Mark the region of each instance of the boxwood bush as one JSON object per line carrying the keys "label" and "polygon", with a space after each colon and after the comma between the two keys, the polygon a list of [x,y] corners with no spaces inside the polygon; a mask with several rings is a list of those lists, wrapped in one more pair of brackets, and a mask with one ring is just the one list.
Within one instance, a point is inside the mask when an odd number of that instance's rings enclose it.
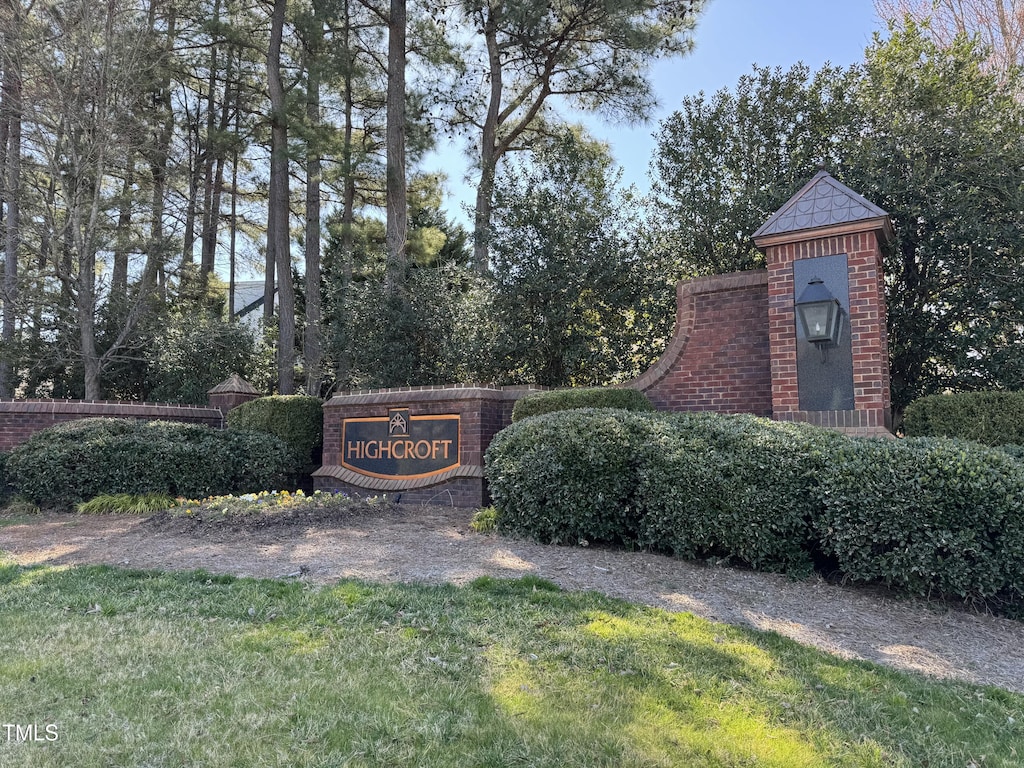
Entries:
{"label": "boxwood bush", "polygon": [[277,395],[260,398],[240,405],[228,412],[226,421],[231,430],[248,430],[262,432],[276,436],[291,447],[300,471],[306,473],[319,466],[322,453],[323,433],[323,420],[322,401],[314,397],[298,395]]}
{"label": "boxwood bush", "polygon": [[909,437],[947,437],[974,441],[993,446],[1024,443],[1024,392],[997,392],[991,391],[927,396],[916,400],[907,406],[904,415],[904,430]]}
{"label": "boxwood bush", "polygon": [[119,419],[86,419],[63,424],[38,432],[10,453],[7,463],[8,478],[19,494],[42,506],[68,507],[102,494],[163,492],[175,496],[198,497],[279,487],[294,468],[294,460],[286,444],[272,436],[251,432],[218,431],[205,426],[166,422],[141,422]]}
{"label": "boxwood bush", "polygon": [[594,408],[610,408],[637,411],[654,411],[653,406],[645,395],[637,390],[606,387],[589,387],[555,390],[529,394],[515,402],[511,421],[515,422],[521,419],[546,413],[573,409]]}
{"label": "boxwood bush", "polygon": [[500,509],[499,529],[507,533],[530,537],[546,543],[575,544],[583,542],[632,542],[638,533],[634,496],[637,490],[640,453],[660,424],[627,411],[610,409],[584,409],[545,414],[517,422],[498,433],[484,456],[490,491],[495,506]]}
{"label": "boxwood bush", "polygon": [[817,489],[822,508],[816,518],[819,540],[826,551],[834,555],[848,580],[883,583],[905,591],[973,599],[1002,596],[1017,599],[1024,596],[1024,465],[1005,452],[959,441],[923,438],[900,441],[848,441],[834,452]]}

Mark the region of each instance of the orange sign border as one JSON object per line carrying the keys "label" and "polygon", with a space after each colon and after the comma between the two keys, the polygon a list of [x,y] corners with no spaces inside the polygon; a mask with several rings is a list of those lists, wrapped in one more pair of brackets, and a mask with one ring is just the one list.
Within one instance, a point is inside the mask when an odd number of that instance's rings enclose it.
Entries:
{"label": "orange sign border", "polygon": [[446,414],[444,415],[410,415],[410,422],[417,421],[423,421],[456,420],[459,439],[459,448],[454,463],[440,469],[431,472],[411,475],[389,475],[367,471],[347,463],[344,458],[345,450],[345,430],[348,423],[388,422],[390,417],[359,417],[342,419],[341,439],[338,459],[340,466],[363,476],[389,480],[413,480],[427,478],[448,472],[461,466],[461,414]]}

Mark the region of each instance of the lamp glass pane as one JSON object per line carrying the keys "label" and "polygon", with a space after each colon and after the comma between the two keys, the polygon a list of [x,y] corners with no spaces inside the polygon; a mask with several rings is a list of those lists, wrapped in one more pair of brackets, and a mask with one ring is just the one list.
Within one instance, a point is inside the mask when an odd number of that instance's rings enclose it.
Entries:
{"label": "lamp glass pane", "polygon": [[829,317],[830,303],[821,303],[801,306],[800,310],[803,316],[805,328],[809,341],[830,339],[828,323]]}

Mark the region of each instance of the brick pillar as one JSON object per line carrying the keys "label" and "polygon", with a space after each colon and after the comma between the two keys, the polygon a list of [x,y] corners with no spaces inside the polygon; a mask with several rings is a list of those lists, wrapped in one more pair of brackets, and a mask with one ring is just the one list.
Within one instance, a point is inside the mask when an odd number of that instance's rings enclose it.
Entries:
{"label": "brick pillar", "polygon": [[[771,357],[773,419],[788,421],[801,421],[837,428],[856,435],[888,435],[891,428],[889,361],[882,262],[882,244],[893,235],[888,215],[822,171],[755,233],[754,241],[765,254],[768,271],[768,317]],[[808,374],[821,375],[814,362],[806,358],[809,342],[802,342],[804,358],[800,358],[795,301],[811,272],[837,268],[845,262],[845,274],[834,275],[832,293],[841,292],[848,336],[835,354],[837,359],[830,362],[834,369],[844,365],[841,376],[853,375],[843,381],[848,395],[840,406],[829,408],[801,407],[810,400]]]}

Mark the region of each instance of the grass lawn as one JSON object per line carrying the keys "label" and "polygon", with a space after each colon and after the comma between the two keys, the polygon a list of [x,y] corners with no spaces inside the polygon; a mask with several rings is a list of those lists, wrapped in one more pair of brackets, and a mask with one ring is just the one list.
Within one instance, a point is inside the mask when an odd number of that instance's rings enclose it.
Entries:
{"label": "grass lawn", "polygon": [[568,594],[539,579],[502,581],[485,578],[467,587],[378,586],[353,581],[322,589],[289,582],[105,568],[22,568],[0,558],[0,766],[298,767],[303,766],[779,766],[952,766],[1024,766],[1024,696],[959,683],[941,683],[864,663],[843,661],[773,634],[730,627],[590,594]]}

